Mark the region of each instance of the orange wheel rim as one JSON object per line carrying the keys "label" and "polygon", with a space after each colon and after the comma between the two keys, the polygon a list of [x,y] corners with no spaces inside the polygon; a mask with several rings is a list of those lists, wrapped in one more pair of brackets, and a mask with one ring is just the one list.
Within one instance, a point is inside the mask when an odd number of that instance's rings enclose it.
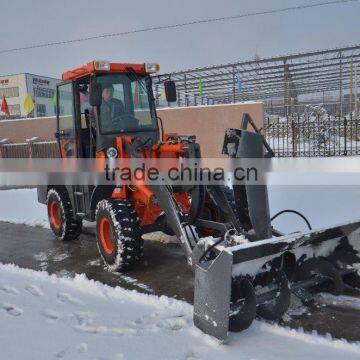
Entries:
{"label": "orange wheel rim", "polygon": [[112,254],[114,250],[114,245],[112,241],[111,230],[111,225],[108,219],[106,218],[102,218],[99,225],[99,235],[102,247],[107,254]]}
{"label": "orange wheel rim", "polygon": [[60,229],[62,222],[60,214],[60,208],[58,203],[55,200],[51,202],[50,207],[50,218],[53,225],[56,229]]}

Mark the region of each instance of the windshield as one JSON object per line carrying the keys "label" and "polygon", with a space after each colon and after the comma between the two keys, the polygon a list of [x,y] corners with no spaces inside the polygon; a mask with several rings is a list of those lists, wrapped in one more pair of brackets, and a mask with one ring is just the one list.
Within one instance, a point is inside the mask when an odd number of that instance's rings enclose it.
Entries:
{"label": "windshield", "polygon": [[100,132],[103,134],[110,134],[126,132],[152,131],[157,130],[157,121],[154,103],[152,95],[151,80],[148,76],[120,74],[110,74],[99,76],[97,80],[102,86],[102,103],[100,107],[100,120],[99,118]]}

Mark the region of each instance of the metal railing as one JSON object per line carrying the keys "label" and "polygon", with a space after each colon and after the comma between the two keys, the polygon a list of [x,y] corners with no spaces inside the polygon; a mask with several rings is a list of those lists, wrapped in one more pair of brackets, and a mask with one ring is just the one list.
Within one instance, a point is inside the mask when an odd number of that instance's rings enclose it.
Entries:
{"label": "metal railing", "polygon": [[[266,116],[263,133],[269,144],[277,157],[320,157],[360,155],[360,118],[354,118],[351,114],[343,117],[327,115],[301,115],[284,117],[274,116]],[[58,143],[55,141],[41,141],[37,138],[33,138],[23,143],[10,143],[5,140],[0,140],[0,158],[60,158]]]}
{"label": "metal railing", "polygon": [[0,158],[60,158],[59,148],[56,141],[50,141],[46,142],[42,141],[38,141],[38,139],[34,138],[22,143],[11,143],[4,141],[0,141]]}
{"label": "metal railing", "polygon": [[343,117],[337,116],[305,116],[273,117],[267,117],[264,129],[264,134],[269,144],[277,157],[320,157],[360,155],[360,118],[354,118],[351,114]]}

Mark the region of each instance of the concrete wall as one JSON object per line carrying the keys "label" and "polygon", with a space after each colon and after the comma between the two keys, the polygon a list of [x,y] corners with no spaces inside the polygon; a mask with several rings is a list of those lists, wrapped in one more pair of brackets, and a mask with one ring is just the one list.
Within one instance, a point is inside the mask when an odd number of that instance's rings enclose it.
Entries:
{"label": "concrete wall", "polygon": [[169,133],[174,132],[180,135],[196,135],[197,139],[201,146],[202,157],[217,157],[221,154],[225,131],[228,128],[239,128],[241,124],[242,118],[244,113],[249,113],[252,118],[259,128],[263,127],[264,113],[264,107],[262,103],[244,103],[220,105],[200,106],[177,108],[171,108],[159,110],[157,115],[162,118],[164,126],[164,131]]}
{"label": "concrete wall", "polygon": [[41,140],[46,141],[54,140],[54,134],[56,130],[56,117],[44,117],[42,118],[28,119],[14,120],[10,120],[0,121],[0,140],[8,137],[10,141],[14,143],[23,142],[27,139],[34,137],[39,137]]}
{"label": "concrete wall", "polygon": [[[263,126],[264,110],[263,103],[245,103],[175,108],[158,109],[158,115],[162,118],[165,132],[170,133],[177,133],[181,135],[196,135],[197,139],[201,146],[203,157],[218,157],[221,153],[225,129],[228,128],[239,128],[244,113],[249,113],[259,128]],[[23,142],[27,139],[34,137],[39,137],[42,141],[50,140],[54,140],[54,133],[56,129],[56,122],[54,117],[50,118],[44,118],[17,120],[0,121],[0,140],[4,138],[9,138],[12,143]]]}

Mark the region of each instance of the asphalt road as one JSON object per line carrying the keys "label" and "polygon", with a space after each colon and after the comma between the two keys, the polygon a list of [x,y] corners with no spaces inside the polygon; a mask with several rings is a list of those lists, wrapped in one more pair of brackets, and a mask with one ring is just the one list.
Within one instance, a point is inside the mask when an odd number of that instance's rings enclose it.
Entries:
{"label": "asphalt road", "polygon": [[[72,276],[83,273],[90,279],[96,280],[111,286],[119,286],[150,294],[171,296],[192,303],[193,299],[193,275],[184,258],[182,250],[178,244],[165,244],[152,241],[145,241],[144,256],[144,262],[135,269],[122,274],[109,272],[105,270],[100,260],[95,241],[95,236],[92,228],[86,228],[78,240],[71,242],[62,242],[57,240],[50,230],[18,224],[0,222],[0,263],[13,263],[21,267],[37,270],[45,270],[50,273],[55,273],[61,276]],[[315,330],[321,334],[329,333],[335,338],[344,338],[350,341],[360,341],[360,312],[349,309],[344,309],[337,303],[333,306],[314,306],[298,315],[286,316],[286,321],[282,321],[283,325],[297,328],[301,327],[308,331]]]}

